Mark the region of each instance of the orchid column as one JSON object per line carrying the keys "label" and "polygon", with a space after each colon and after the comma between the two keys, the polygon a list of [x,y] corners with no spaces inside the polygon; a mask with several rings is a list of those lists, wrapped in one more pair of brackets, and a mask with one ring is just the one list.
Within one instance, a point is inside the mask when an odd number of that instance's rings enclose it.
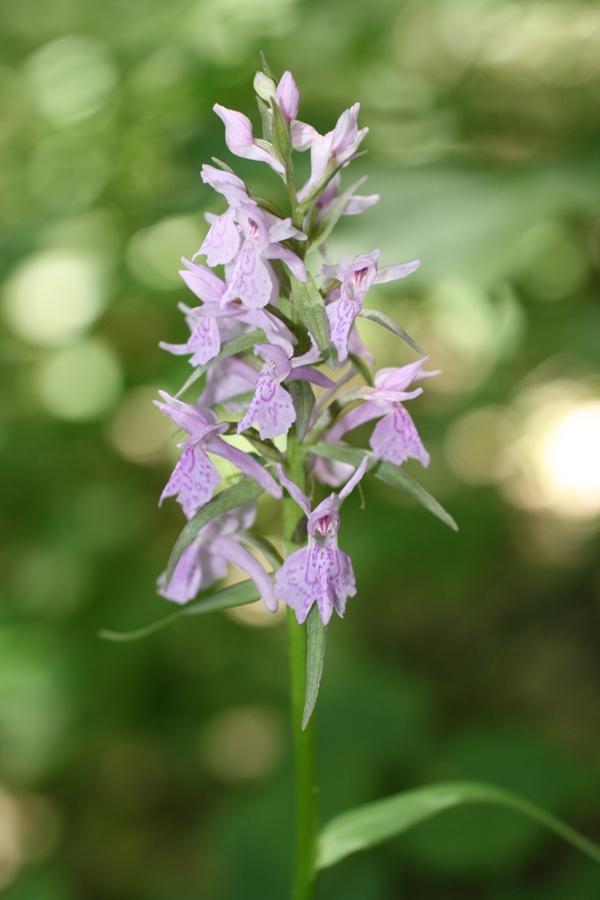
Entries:
{"label": "orchid column", "polygon": [[[185,344],[162,344],[171,353],[188,356],[194,371],[176,398],[163,393],[157,407],[184,432],[181,455],[161,497],[176,497],[188,522],[158,583],[161,594],[190,613],[237,605],[261,598],[270,612],[281,602],[287,605],[297,779],[297,847],[294,898],[306,900],[314,895],[318,820],[313,709],[316,703],[323,662],[327,627],[334,612],[343,617],[347,600],[357,593],[351,558],[338,546],[342,504],[367,471],[408,493],[449,524],[454,524],[437,503],[398,466],[411,456],[426,466],[430,460],[404,404],[423,391],[411,383],[425,377],[423,359],[371,375],[374,359],[359,337],[355,322],[361,315],[385,326],[422,357],[422,351],[393,320],[363,305],[371,285],[407,276],[419,266],[419,260],[380,268],[378,249],[331,264],[324,244],[341,215],[359,215],[379,199],[355,194],[361,181],[342,191],[340,173],[352,161],[368,129],[358,130],[359,103],[342,113],[334,129],[324,135],[298,119],[299,93],[292,75],[286,71],[279,82],[267,66],[254,80],[262,123],[262,138],[255,137],[248,117],[219,105],[213,107],[224,123],[226,143],[232,154],[266,164],[286,183],[290,207],[284,212],[271,201],[259,197],[224,163],[202,166],[202,179],[224,198],[228,207],[219,215],[207,215],[210,227],[205,241],[180,274],[197,301],[181,307],[191,334]],[[252,532],[257,499],[264,491],[282,501],[286,560],[268,541]],[[349,430],[378,418],[368,449],[354,448],[341,440]],[[311,172],[307,183],[298,189],[293,176],[292,152],[310,150]],[[248,581],[216,592],[210,589],[224,574],[231,563],[249,575]],[[224,488],[211,456],[223,457],[239,469],[240,477]],[[318,250],[324,258],[317,283],[305,265],[306,256]],[[179,399],[202,379],[202,392],[192,401]],[[255,552],[275,571],[269,576]],[[192,603],[198,591],[210,591]]]}

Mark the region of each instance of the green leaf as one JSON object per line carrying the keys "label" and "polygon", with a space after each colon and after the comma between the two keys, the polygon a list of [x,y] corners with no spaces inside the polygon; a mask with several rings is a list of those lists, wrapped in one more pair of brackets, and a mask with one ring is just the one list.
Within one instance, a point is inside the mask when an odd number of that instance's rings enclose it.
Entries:
{"label": "green leaf", "polygon": [[249,532],[242,532],[237,535],[237,540],[246,545],[257,549],[273,567],[276,571],[284,562],[283,558],[277,549],[268,539]]}
{"label": "green leaf", "polygon": [[196,615],[247,604],[260,599],[260,592],[252,580],[248,580],[228,587],[190,603],[173,613],[143,628],[126,632],[117,632],[109,630],[103,630],[99,631],[99,637],[116,642],[129,642],[143,638],[159,630],[183,616]]}
{"label": "green leaf", "polygon": [[280,109],[273,100],[271,105],[273,120],[273,124],[271,132],[271,138],[276,151],[284,162],[289,160],[292,148],[289,131],[289,126],[284,119]]}
{"label": "green leaf", "polygon": [[272,79],[277,86],[278,80],[273,71],[267,62],[266,57],[263,51],[261,49],[260,56],[264,73]]}
{"label": "green leaf", "polygon": [[421,356],[425,356],[424,352],[416,342],[392,319],[383,313],[377,310],[362,308],[358,315],[376,323],[388,330],[398,337],[414,350]]}
{"label": "green leaf", "polygon": [[321,869],[331,866],[353,853],[373,846],[385,840],[403,833],[412,827],[450,808],[466,803],[489,803],[499,805],[519,812],[549,829],[600,864],[600,847],[551,814],[535,804],[515,794],[494,786],[472,782],[456,782],[435,785],[401,794],[359,807],[336,817],[325,826],[319,840],[316,868]]}
{"label": "green leaf", "polygon": [[225,344],[219,354],[212,359],[207,363],[196,368],[183,386],[176,395],[177,399],[197,380],[213,365],[221,360],[241,352],[251,349],[254,345],[268,343],[265,333],[262,329],[256,329],[249,333],[241,335]]}
{"label": "green leaf", "polygon": [[305,283],[299,281],[295,276],[291,274],[292,298],[293,302],[307,329],[313,337],[327,364],[333,371],[333,364],[331,358],[329,342],[329,332],[324,301],[314,282],[313,275],[309,274]]}
{"label": "green leaf", "polygon": [[367,470],[388,484],[405,492],[452,529],[458,532],[458,527],[454,520],[432,496],[401,468],[391,463],[374,460],[371,453],[365,450],[341,445],[333,445],[322,441],[310,446],[309,450],[320,456],[357,466],[361,463],[365,455],[369,456],[369,461]]}
{"label": "green leaf", "polygon": [[256,481],[248,476],[243,476],[240,480],[214,497],[200,509],[186,525],[180,535],[171,554],[165,575],[166,583],[170,583],[175,568],[182,554],[190,545],[202,527],[218,516],[238,507],[252,499],[257,498],[264,490]]}
{"label": "green leaf", "polygon": [[354,193],[367,178],[363,177],[337,198],[325,215],[321,218],[312,234],[307,247],[307,253],[315,249],[325,242],[342,215],[343,215]]}
{"label": "green leaf", "polygon": [[284,457],[271,439],[261,439],[259,433],[256,429],[251,427],[243,431],[243,435],[254,448],[265,458],[277,463],[283,463]]}
{"label": "green leaf", "polygon": [[272,122],[271,112],[270,108],[267,104],[261,97],[257,96],[256,98],[261,118],[263,140],[271,141],[272,134],[271,130]]}
{"label": "green leaf", "polygon": [[302,731],[306,728],[316,704],[323,667],[326,641],[327,627],[323,623],[316,603],[314,603],[307,617],[307,659],[305,703],[302,721]]}
{"label": "green leaf", "polygon": [[313,389],[309,383],[304,381],[290,381],[286,386],[292,398],[297,415],[296,424],[296,434],[299,441],[302,441],[307,431],[311,415],[315,405],[316,401]]}
{"label": "green leaf", "polygon": [[349,358],[352,363],[361,375],[365,381],[368,386],[373,386],[373,380],[370,372],[363,360],[359,357],[353,354],[349,354]]}

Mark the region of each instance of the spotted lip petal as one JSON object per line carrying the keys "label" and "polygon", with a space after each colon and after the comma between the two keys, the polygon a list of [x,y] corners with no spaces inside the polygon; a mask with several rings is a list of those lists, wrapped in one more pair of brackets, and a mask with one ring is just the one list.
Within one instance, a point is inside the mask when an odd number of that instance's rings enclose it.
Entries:
{"label": "spotted lip petal", "polygon": [[327,625],[334,609],[343,617],[347,598],[355,595],[356,591],[354,574],[350,557],[338,548],[337,538],[340,522],[339,509],[343,501],[362,477],[369,463],[366,456],[339,494],[333,493],[311,512],[309,499],[285,473],[281,466],[277,466],[278,478],[307,516],[308,546],[290,554],[277,572],[275,587],[275,595],[293,609],[299,622],[304,622],[312,606],[316,601],[323,624]]}

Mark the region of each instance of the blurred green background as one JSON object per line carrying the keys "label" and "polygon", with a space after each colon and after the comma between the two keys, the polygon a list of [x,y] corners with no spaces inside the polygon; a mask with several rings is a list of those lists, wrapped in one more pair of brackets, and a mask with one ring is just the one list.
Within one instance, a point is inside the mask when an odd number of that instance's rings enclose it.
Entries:
{"label": "blurred green background", "polygon": [[[459,535],[373,479],[345,505],[340,541],[353,558],[359,590],[344,620],[332,622],[318,716],[323,815],[434,779],[475,778],[517,789],[600,841],[600,570],[597,553],[600,506],[600,6],[597,2],[478,0],[171,0],[0,0],[1,497],[0,744],[0,889],[7,900],[278,900],[288,895],[292,843],[292,769],[288,731],[285,627],[254,609],[182,621],[140,643],[119,646],[97,639],[99,628],[138,628],[173,609],[153,591],[184,518],[177,503],[156,504],[175,458],[173,432],[150,403],[158,388],[176,389],[188,375],[187,363],[158,350],[158,340],[182,341],[187,331],[176,305],[190,297],[177,275],[179,256],[195,253],[206,231],[204,210],[222,211],[222,201],[200,182],[199,168],[214,155],[226,160],[262,194],[280,191],[273,172],[229,155],[213,102],[239,109],[258,121],[251,84],[262,48],[276,72],[292,69],[302,92],[301,118],[325,132],[356,99],[370,132],[345,184],[365,173],[382,202],[361,217],[344,220],[330,246],[331,256],[381,247],[383,266],[420,256],[422,269],[404,282],[374,290],[371,303],[397,318],[444,372],[410,408],[433,459],[429,470],[406,466],[458,519]],[[325,874],[319,897],[334,900],[584,900],[600,897],[600,871],[569,848],[509,812],[471,809],[453,812]],[[363,332],[382,365],[402,365],[414,357],[395,339],[366,322]],[[266,501],[259,516],[267,534],[278,534],[278,508]]]}

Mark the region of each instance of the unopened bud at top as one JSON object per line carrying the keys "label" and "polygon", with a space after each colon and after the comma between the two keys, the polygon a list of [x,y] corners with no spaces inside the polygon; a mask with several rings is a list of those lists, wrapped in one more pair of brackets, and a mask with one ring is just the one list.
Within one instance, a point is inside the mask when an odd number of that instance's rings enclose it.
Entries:
{"label": "unopened bud at top", "polygon": [[300,99],[299,90],[293,77],[289,71],[286,71],[281,78],[275,94],[275,101],[285,119],[289,121],[296,119],[298,112]]}
{"label": "unopened bud at top", "polygon": [[277,86],[273,79],[264,73],[262,72],[257,72],[254,79],[253,84],[256,94],[267,103],[270,104],[271,100],[275,97]]}

